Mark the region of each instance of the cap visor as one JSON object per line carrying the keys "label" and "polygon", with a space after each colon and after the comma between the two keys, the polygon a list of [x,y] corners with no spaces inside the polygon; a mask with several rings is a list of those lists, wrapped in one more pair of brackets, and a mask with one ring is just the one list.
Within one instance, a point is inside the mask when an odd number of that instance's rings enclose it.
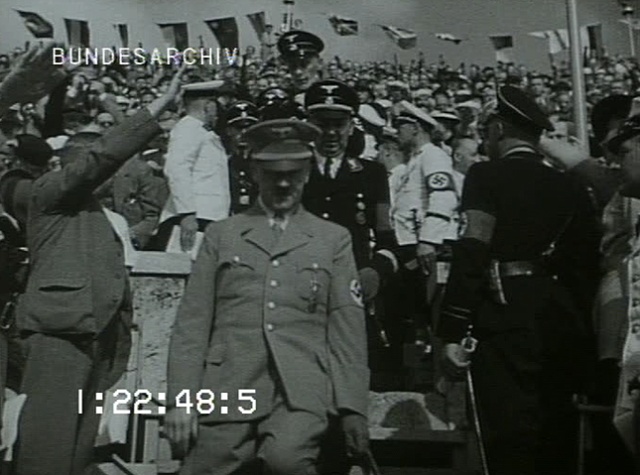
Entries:
{"label": "cap visor", "polygon": [[236,119],[229,120],[227,123],[228,126],[232,125],[235,127],[245,128],[255,124],[258,122],[258,118],[234,118]]}
{"label": "cap visor", "polygon": [[276,171],[293,171],[303,169],[310,161],[310,157],[305,159],[291,159],[269,160],[253,159],[256,165],[263,169],[267,170]]}
{"label": "cap visor", "polygon": [[306,110],[315,112],[318,111],[331,111],[344,112],[353,113],[353,108],[347,105],[337,104],[316,104],[308,106]]}

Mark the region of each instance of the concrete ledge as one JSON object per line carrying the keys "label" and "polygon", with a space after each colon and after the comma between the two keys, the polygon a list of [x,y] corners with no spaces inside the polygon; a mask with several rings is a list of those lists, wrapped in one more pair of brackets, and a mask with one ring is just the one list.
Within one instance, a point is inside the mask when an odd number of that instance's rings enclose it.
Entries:
{"label": "concrete ledge", "polygon": [[189,254],[160,252],[155,252],[145,251],[136,253],[135,264],[131,271],[131,275],[190,275],[192,264]]}

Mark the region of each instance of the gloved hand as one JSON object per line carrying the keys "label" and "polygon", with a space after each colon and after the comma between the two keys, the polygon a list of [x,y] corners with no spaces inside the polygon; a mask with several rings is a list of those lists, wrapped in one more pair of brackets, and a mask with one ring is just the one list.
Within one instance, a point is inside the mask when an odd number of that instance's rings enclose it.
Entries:
{"label": "gloved hand", "polygon": [[373,300],[377,295],[379,291],[380,287],[380,277],[377,271],[371,267],[366,267],[359,270],[359,276],[362,289],[363,293],[363,301],[367,303]]}
{"label": "gloved hand", "polygon": [[342,415],[341,420],[341,424],[345,435],[346,451],[348,456],[356,460],[361,460],[366,456],[369,446],[369,437],[367,420],[365,416],[354,412]]}
{"label": "gloved hand", "polygon": [[193,413],[188,413],[182,408],[175,407],[170,409],[165,416],[164,429],[166,435],[170,442],[173,456],[179,459],[184,458],[191,448],[198,432],[198,421],[197,414]]}
{"label": "gloved hand", "polygon": [[451,381],[459,380],[469,366],[470,364],[469,355],[463,350],[462,345],[454,343],[446,343],[443,349],[443,366],[445,374]]}
{"label": "gloved hand", "polygon": [[196,232],[197,234],[198,226],[197,220],[195,214],[188,214],[183,217],[180,223],[181,232],[180,239],[181,247],[184,252],[192,251],[191,250],[195,244]]}

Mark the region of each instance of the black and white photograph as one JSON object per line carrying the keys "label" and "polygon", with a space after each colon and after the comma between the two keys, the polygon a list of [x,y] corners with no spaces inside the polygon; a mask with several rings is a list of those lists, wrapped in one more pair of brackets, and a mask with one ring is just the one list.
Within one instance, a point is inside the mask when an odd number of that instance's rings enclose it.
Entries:
{"label": "black and white photograph", "polygon": [[0,475],[640,475],[640,0],[0,0]]}

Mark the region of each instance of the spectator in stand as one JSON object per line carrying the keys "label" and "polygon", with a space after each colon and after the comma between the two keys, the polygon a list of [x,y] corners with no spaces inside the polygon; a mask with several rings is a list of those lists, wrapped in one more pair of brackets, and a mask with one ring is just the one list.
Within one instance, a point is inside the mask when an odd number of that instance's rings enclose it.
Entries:
{"label": "spectator in stand", "polygon": [[573,121],[573,100],[570,93],[566,92],[559,92],[554,96],[555,110],[553,113],[557,115],[560,120],[567,121]]}

